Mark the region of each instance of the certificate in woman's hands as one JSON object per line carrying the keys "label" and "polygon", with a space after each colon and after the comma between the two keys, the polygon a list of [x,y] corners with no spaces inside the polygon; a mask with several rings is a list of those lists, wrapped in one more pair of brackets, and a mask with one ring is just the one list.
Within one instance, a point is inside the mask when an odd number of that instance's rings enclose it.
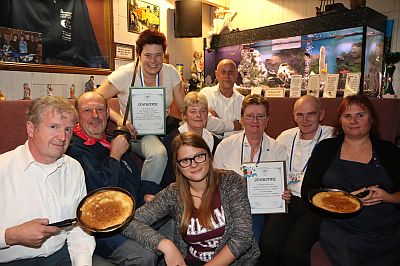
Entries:
{"label": "certificate in woman's hands", "polygon": [[131,121],[138,133],[138,135],[165,135],[166,131],[165,87],[148,87],[142,88],[130,87],[131,93]]}
{"label": "certificate in woman's hands", "polygon": [[251,213],[255,214],[282,213],[287,212],[287,203],[282,199],[282,195],[286,187],[286,170],[284,161],[267,161],[269,162],[249,163],[244,163],[242,166],[244,176],[247,181],[248,196],[251,207]]}

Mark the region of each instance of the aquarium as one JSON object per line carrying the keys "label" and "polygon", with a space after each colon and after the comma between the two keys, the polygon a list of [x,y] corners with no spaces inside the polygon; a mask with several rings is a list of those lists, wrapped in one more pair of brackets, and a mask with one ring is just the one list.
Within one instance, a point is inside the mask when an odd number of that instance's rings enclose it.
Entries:
{"label": "aquarium", "polygon": [[[205,77],[210,76],[213,81],[215,77],[214,71],[218,62],[225,57],[231,59],[237,64],[240,74],[237,84],[244,87],[261,86],[265,88],[285,88],[288,95],[291,75],[301,75],[303,80],[302,85],[302,93],[306,94],[308,77],[312,74],[339,74],[338,96],[343,96],[346,74],[359,72],[363,73],[361,80],[363,93],[373,96],[377,95],[379,91],[382,69],[384,33],[369,27],[358,26],[350,28],[282,38],[258,41],[236,45],[215,48],[210,52],[205,52]],[[323,93],[324,83],[321,78],[320,95]]]}

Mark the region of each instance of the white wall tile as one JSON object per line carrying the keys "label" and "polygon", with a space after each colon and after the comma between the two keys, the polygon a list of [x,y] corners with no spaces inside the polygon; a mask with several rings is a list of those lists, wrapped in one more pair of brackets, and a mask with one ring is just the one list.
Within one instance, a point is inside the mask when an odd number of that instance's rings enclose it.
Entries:
{"label": "white wall tile", "polygon": [[47,95],[46,90],[46,86],[42,84],[34,84],[33,86],[32,84],[31,91],[32,99],[33,99]]}
{"label": "white wall tile", "polygon": [[32,75],[32,83],[35,84],[43,84],[43,73],[41,72],[33,72]]}

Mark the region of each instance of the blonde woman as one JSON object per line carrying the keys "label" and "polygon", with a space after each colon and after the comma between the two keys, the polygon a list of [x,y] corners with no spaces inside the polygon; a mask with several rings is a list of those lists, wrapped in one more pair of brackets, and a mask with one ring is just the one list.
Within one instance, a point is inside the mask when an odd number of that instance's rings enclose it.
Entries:
{"label": "blonde woman", "polygon": [[208,105],[206,96],[197,92],[190,92],[184,97],[183,105],[181,111],[183,120],[186,122],[178,128],[172,131],[164,140],[164,144],[166,148],[168,156],[168,161],[166,169],[164,173],[163,179],[161,183],[161,187],[163,188],[175,181],[172,152],[172,142],[175,137],[181,133],[188,132],[192,132],[202,137],[205,140],[211,151],[213,155],[220,141],[221,140],[205,128],[207,124],[208,116]]}

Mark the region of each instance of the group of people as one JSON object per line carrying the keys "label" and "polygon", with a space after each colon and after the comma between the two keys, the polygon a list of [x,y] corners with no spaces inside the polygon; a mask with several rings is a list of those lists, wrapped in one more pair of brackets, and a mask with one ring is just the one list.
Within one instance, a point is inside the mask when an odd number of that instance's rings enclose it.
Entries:
{"label": "group of people", "polygon": [[33,58],[40,56],[38,50],[40,47],[36,37],[28,33],[19,35],[15,33],[8,36],[10,39],[6,38],[2,32],[0,38],[0,61],[14,61],[29,62],[33,61]]}
{"label": "group of people", "polygon": [[19,36],[17,34],[13,34],[13,36],[11,40],[7,43],[7,42],[4,37],[3,33],[2,36],[0,43],[2,50],[3,46],[8,44],[10,47],[11,51],[23,54],[30,53],[30,54],[34,54],[38,51],[36,51],[38,44],[33,40],[31,40],[32,35],[28,34],[24,34]]}
{"label": "group of people", "polygon": [[[300,97],[294,104],[293,117],[297,127],[282,132],[276,140],[265,133],[270,116],[268,99],[260,95],[241,96],[234,88],[238,73],[234,62],[228,59],[221,60],[216,69],[218,85],[184,95],[178,73],[171,65],[162,62],[166,48],[166,37],[158,31],[146,30],[140,34],[136,47],[139,60],[136,72],[134,63],[118,68],[95,92],[86,92],[76,99],[74,108],[64,99],[51,95],[33,101],[27,112],[28,141],[14,150],[0,155],[0,210],[3,215],[0,225],[0,265],[130,265],[155,265],[162,260],[167,265],[311,265],[310,251],[317,241],[333,265],[397,265],[400,261],[400,182],[399,149],[393,144],[377,137],[377,118],[371,102],[363,94],[344,98],[339,108],[336,128],[320,125],[326,113],[319,99],[309,96]],[[109,118],[121,127],[131,84],[137,87],[165,86],[167,109],[174,100],[182,111],[183,124],[169,117],[168,133],[165,138],[147,135],[130,142],[124,134],[110,138],[105,132]],[[78,205],[87,192],[109,186],[124,188],[135,198],[137,209],[134,218],[127,226],[112,233],[91,236],[77,226],[62,229],[48,224],[74,217]],[[252,215],[242,165],[249,162],[276,161],[286,161],[287,175],[287,186],[281,197],[288,205],[288,213]],[[308,204],[308,194],[311,190],[324,187],[335,188],[353,193],[368,192],[362,199],[363,209],[353,217],[345,219],[321,215]],[[121,114],[108,107],[107,99],[116,95],[119,99]],[[134,138],[137,134],[134,125],[128,121],[127,127]],[[145,160],[141,168],[136,164],[137,154]]]}

